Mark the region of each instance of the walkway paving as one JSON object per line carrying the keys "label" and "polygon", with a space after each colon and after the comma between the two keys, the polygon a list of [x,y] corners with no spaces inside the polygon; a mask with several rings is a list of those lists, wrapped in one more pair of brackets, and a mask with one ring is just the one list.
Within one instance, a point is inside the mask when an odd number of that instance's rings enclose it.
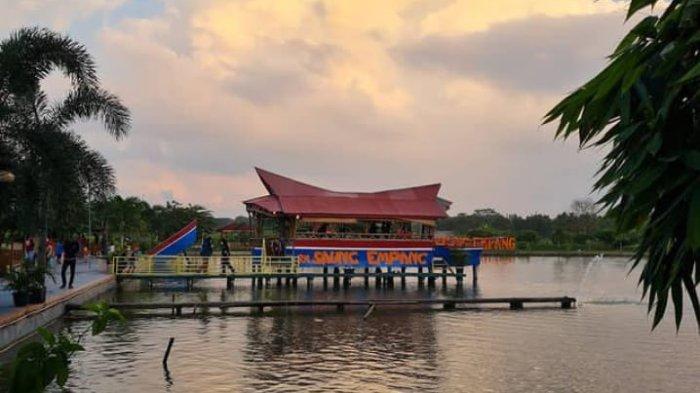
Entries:
{"label": "walkway paving", "polygon": [[[83,287],[109,276],[105,261],[101,259],[94,258],[89,261],[79,261],[76,267],[76,272],[74,284],[74,288],[70,291],[68,288],[60,289],[61,281],[60,266],[54,266],[52,269],[56,278],[55,284],[50,278],[47,278],[47,303],[53,299],[74,291],[78,291]],[[3,317],[36,305],[29,305],[25,307],[14,307],[11,291],[4,289],[4,279],[0,279],[0,321]],[[69,271],[65,273],[69,279]]]}

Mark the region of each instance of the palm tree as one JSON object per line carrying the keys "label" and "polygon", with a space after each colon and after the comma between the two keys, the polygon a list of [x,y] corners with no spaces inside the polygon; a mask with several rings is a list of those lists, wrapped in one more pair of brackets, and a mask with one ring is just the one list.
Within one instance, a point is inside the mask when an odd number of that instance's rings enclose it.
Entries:
{"label": "palm tree", "polygon": [[[45,29],[33,27],[20,29],[0,43],[0,150],[7,150],[16,158],[17,192],[24,194],[15,201],[27,201],[17,208],[19,227],[30,234],[44,233],[39,239],[39,256],[44,257],[43,247],[49,220],[58,223],[69,217],[70,211],[58,207],[84,201],[88,193],[107,194],[113,190],[114,181],[111,168],[100,154],[89,149],[87,145],[67,127],[78,119],[100,119],[108,133],[118,139],[125,137],[130,127],[130,113],[116,96],[101,88],[93,60],[83,45],[68,37]],[[70,89],[64,100],[50,104],[39,83],[53,70],[60,70],[70,81]]]}

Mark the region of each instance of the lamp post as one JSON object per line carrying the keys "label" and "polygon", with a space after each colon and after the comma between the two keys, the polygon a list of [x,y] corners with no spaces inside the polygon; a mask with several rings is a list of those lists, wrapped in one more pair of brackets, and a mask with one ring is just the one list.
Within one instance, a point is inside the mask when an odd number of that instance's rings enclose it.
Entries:
{"label": "lamp post", "polygon": [[5,170],[0,170],[0,183],[10,183],[14,181],[15,180],[15,176],[12,172]]}

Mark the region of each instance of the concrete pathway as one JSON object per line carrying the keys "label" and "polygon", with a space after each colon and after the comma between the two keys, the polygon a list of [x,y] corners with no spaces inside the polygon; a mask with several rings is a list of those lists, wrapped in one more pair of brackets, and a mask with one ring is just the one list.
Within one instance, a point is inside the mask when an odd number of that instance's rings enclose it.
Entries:
{"label": "concrete pathway", "polygon": [[[69,292],[78,290],[83,287],[106,277],[109,275],[105,261],[101,259],[92,258],[88,261],[80,260],[77,264],[73,290],[66,289],[60,289],[61,281],[61,271],[60,266],[51,266],[56,279],[55,283],[49,278],[47,278],[47,302],[54,298]],[[12,295],[11,291],[5,289],[4,284],[4,279],[0,279],[0,319],[9,314],[13,314],[23,309],[23,307],[14,307]],[[69,270],[66,274],[67,281],[69,278]],[[25,307],[30,307],[33,305],[29,305]]]}

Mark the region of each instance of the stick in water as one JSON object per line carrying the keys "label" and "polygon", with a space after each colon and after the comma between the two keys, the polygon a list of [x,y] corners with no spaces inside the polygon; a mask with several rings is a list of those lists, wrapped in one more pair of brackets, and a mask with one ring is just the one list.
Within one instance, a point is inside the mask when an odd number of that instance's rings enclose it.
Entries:
{"label": "stick in water", "polygon": [[373,302],[369,307],[365,314],[364,313],[363,319],[366,319],[371,315],[375,308],[375,304]]}
{"label": "stick in water", "polygon": [[169,340],[167,348],[163,358],[163,365],[166,369],[169,356],[172,346],[174,342],[174,337],[170,337]]}

